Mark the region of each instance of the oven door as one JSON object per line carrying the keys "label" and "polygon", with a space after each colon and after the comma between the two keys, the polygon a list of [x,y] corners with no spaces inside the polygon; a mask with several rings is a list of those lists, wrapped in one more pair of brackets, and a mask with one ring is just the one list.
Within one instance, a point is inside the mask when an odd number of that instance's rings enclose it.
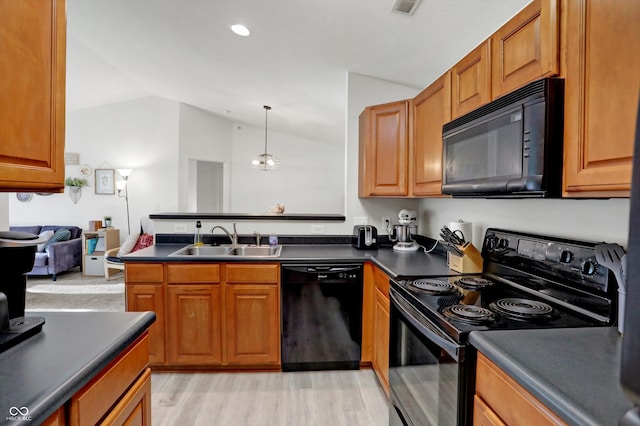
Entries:
{"label": "oven door", "polygon": [[466,407],[467,393],[465,358],[465,347],[456,342],[415,309],[405,298],[390,287],[391,310],[389,376],[391,405],[390,410],[390,425],[440,425],[464,425],[467,421]]}

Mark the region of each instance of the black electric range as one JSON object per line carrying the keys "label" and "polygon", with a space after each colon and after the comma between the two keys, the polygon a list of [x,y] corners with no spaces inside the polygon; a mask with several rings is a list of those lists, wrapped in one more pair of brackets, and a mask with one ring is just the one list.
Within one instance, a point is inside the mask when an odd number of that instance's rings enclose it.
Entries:
{"label": "black electric range", "polygon": [[390,281],[390,391],[393,408],[390,412],[390,424],[417,424],[466,425],[472,423],[472,404],[474,381],[474,351],[467,346],[470,331],[589,327],[614,325],[616,317],[617,287],[612,273],[596,261],[595,248],[598,244],[490,228],[486,231],[482,251],[484,263],[482,274],[435,277],[400,277]]}

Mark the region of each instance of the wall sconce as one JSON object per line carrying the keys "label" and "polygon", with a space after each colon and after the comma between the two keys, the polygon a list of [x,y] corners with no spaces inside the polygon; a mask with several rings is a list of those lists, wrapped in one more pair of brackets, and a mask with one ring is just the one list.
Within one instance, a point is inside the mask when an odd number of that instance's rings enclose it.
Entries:
{"label": "wall sconce", "polygon": [[[128,233],[129,236],[131,234],[130,227],[130,218],[128,196],[128,192],[127,185],[128,179],[133,169],[117,169],[117,173],[118,172],[122,178],[122,180],[116,182],[116,187],[118,191],[118,197],[125,197],[127,217]],[[121,194],[124,192],[124,195]]]}

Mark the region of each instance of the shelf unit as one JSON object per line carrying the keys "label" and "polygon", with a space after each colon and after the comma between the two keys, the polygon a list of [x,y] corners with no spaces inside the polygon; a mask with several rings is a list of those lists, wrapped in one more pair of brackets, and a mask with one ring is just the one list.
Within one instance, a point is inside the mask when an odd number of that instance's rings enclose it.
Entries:
{"label": "shelf unit", "polygon": [[[82,248],[83,252],[82,263],[83,276],[104,276],[104,255],[107,250],[120,246],[120,229],[108,228],[95,231],[85,231],[82,235]],[[90,254],[89,250],[90,240],[97,239],[96,245],[94,249]]]}

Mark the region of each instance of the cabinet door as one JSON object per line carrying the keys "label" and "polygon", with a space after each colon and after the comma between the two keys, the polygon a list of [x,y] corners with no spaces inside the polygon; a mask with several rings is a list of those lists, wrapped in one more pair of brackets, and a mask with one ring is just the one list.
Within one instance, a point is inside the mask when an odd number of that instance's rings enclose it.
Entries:
{"label": "cabinet door", "polygon": [[0,14],[2,21],[0,32],[0,109],[0,190],[60,190],[64,188],[65,170],[64,159],[65,111],[66,0],[44,0],[18,1],[2,0],[0,4]]}
{"label": "cabinet door", "polygon": [[388,297],[383,294],[377,287],[376,289],[376,301],[374,313],[374,347],[372,364],[378,378],[387,394],[389,393],[389,340],[390,334],[389,330],[390,324],[390,303]]}
{"label": "cabinet door", "polygon": [[280,328],[279,295],[277,285],[236,284],[225,286],[227,362],[233,364],[263,365],[280,363]]}
{"label": "cabinet door", "polygon": [[149,327],[149,361],[151,365],[162,365],[165,361],[165,324],[164,317],[165,313],[164,304],[164,288],[162,283],[157,284],[129,284],[126,288],[126,308],[127,312],[136,312],[153,311],[156,315],[156,321]]}
{"label": "cabinet door", "polygon": [[442,126],[451,120],[451,73],[447,72],[418,95],[412,103],[413,112],[412,117],[412,134],[410,140],[410,149],[412,195],[421,196],[441,196],[442,176]]}
{"label": "cabinet door", "polygon": [[482,399],[475,395],[474,398],[473,425],[476,426],[507,426],[497,415]]}
{"label": "cabinet door", "polygon": [[635,124],[640,86],[640,38],[638,30],[640,19],[640,1],[609,2],[582,0],[569,0],[568,4],[567,27],[566,78],[565,82],[564,187],[565,195],[573,197],[588,196],[629,196]]}
{"label": "cabinet door", "polygon": [[147,369],[135,383],[131,387],[118,403],[101,423],[105,425],[122,426],[120,425],[135,426],[151,426],[151,370]]}
{"label": "cabinet door", "polygon": [[220,364],[222,356],[221,325],[221,293],[219,285],[209,284],[169,285],[167,289],[168,306],[167,315],[169,348],[168,355],[171,364],[193,365]]}
{"label": "cabinet door", "polygon": [[491,36],[491,63],[492,87],[493,99],[537,79],[559,74],[559,13],[557,0],[535,0]]}
{"label": "cabinet door", "polygon": [[452,87],[452,120],[471,111],[483,105],[491,100],[491,84],[489,51],[490,41],[487,40],[468,54],[453,67],[451,71]]}
{"label": "cabinet door", "polygon": [[404,196],[408,195],[408,101],[401,101],[367,108],[360,117],[360,169],[359,196],[363,197],[372,196]]}

